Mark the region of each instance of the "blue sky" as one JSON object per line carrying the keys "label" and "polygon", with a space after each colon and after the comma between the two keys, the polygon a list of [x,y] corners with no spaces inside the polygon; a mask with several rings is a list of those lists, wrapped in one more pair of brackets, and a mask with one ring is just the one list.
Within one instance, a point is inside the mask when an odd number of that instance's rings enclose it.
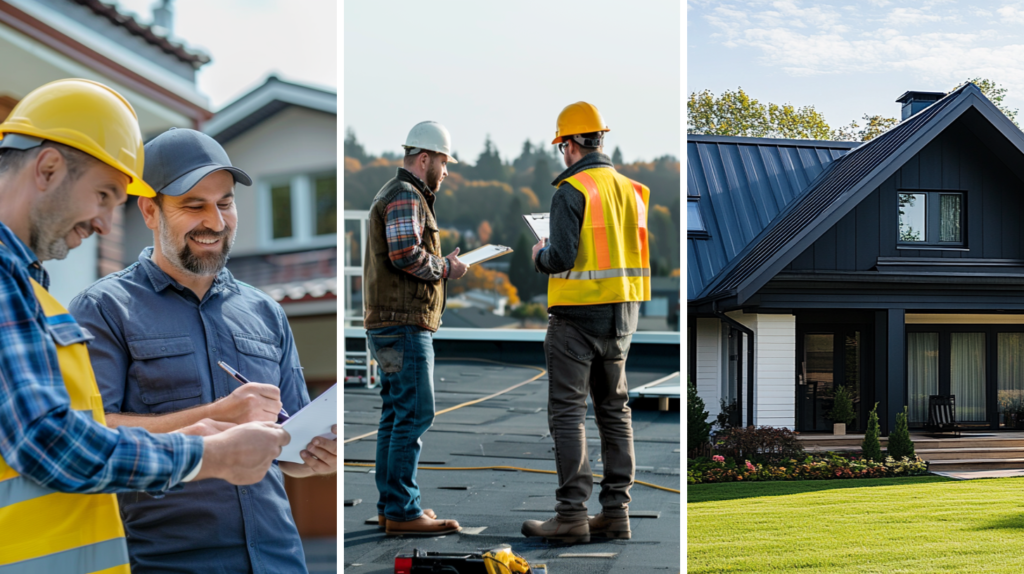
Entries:
{"label": "blue sky", "polygon": [[505,160],[519,156],[524,140],[551,142],[558,114],[566,105],[583,99],[597,106],[610,130],[605,144],[608,152],[620,145],[625,161],[648,160],[667,154],[680,158],[681,93],[680,82],[681,3],[677,0],[651,0],[629,3],[618,0],[585,0],[482,2],[475,0],[435,0],[431,2],[389,2],[349,1],[344,6],[344,121],[372,154],[399,150],[410,128],[421,120],[438,120],[452,133],[454,150],[464,159],[475,161],[489,133]]}
{"label": "blue sky", "polygon": [[1009,90],[1004,105],[1024,110],[1024,2],[982,1],[970,3],[938,0],[911,2],[888,0],[806,1],[737,0],[731,1],[687,0],[687,61],[686,94],[706,88],[717,94],[741,86],[750,95],[764,102],[814,105],[832,127],[843,126],[867,113],[899,118],[900,106],[894,100],[907,90],[948,91],[969,77],[990,78]]}

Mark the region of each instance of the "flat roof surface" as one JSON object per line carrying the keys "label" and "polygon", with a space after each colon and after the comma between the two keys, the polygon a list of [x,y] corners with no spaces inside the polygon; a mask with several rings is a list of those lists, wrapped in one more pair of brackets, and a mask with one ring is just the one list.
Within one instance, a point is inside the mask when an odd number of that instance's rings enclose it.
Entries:
{"label": "flat roof surface", "polygon": [[[362,501],[344,509],[344,572],[392,574],[395,555],[414,549],[447,552],[475,552],[507,544],[532,563],[545,563],[550,574],[627,572],[634,574],[680,571],[680,495],[636,484],[631,490],[631,541],[610,541],[594,538],[590,544],[564,545],[522,536],[519,528],[526,519],[544,520],[554,515],[556,475],[496,470],[419,470],[418,477],[424,507],[434,509],[440,518],[458,520],[464,532],[442,537],[389,537],[366,521],[376,518],[377,492],[371,467],[345,467],[345,499]],[[421,466],[464,467],[504,465],[554,471],[553,443],[547,428],[548,375],[490,400],[437,416],[432,428],[422,438]],[[631,401],[637,473],[635,479],[680,490],[680,411],[675,401],[670,412],[657,412],[657,400]],[[435,366],[435,398],[437,411],[498,392],[537,375],[540,371],[527,367],[438,357]],[[344,398],[344,439],[375,431],[380,414],[380,391],[346,386]],[[345,461],[372,463],[375,457],[375,436],[344,445]],[[601,474],[600,442],[592,408],[588,408],[586,428],[592,471]],[[631,389],[671,375],[664,369],[644,370],[642,365],[626,370]],[[600,511],[598,483],[588,504],[591,515]],[[579,553],[612,555],[608,557],[562,557]]]}

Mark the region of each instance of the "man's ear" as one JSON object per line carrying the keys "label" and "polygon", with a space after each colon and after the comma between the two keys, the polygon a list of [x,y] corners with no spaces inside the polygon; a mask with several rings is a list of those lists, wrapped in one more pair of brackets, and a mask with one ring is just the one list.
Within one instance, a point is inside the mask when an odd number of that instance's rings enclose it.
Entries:
{"label": "man's ear", "polygon": [[158,223],[159,217],[159,208],[153,198],[145,197],[138,197],[138,207],[143,217],[147,227],[153,231],[157,231],[159,227]]}
{"label": "man's ear", "polygon": [[44,192],[54,188],[57,183],[67,174],[66,163],[61,153],[52,147],[48,147],[41,150],[32,163],[33,174],[33,179],[38,191]]}

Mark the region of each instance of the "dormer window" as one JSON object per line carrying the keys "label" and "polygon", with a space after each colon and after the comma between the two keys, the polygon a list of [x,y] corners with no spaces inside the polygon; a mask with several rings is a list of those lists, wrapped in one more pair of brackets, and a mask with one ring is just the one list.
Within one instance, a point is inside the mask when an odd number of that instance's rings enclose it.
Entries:
{"label": "dormer window", "polygon": [[898,210],[898,243],[900,247],[907,248],[918,246],[943,247],[943,246],[960,247],[964,245],[964,194],[960,192],[930,191],[902,191],[897,194]]}

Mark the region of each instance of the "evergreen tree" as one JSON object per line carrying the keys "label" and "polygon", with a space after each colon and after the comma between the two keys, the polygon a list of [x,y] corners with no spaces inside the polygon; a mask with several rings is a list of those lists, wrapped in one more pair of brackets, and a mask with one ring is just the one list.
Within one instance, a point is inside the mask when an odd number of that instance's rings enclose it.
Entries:
{"label": "evergreen tree", "polygon": [[551,202],[555,189],[552,185],[552,180],[554,176],[547,160],[544,156],[539,156],[534,165],[534,173],[531,185],[531,190],[535,193],[540,204],[540,209],[546,211],[550,211]]}
{"label": "evergreen tree", "polygon": [[545,277],[535,271],[532,259],[532,249],[534,242],[531,235],[524,233],[519,236],[510,259],[509,274],[510,280],[517,289],[521,300],[526,302],[536,295],[543,294],[546,287]]}
{"label": "evergreen tree", "polygon": [[893,457],[896,461],[908,456],[912,461],[916,455],[913,443],[910,437],[907,418],[907,407],[905,406],[904,411],[896,415],[895,429],[889,436],[887,451],[889,456]]}
{"label": "evergreen tree", "polygon": [[883,460],[879,438],[880,434],[880,430],[877,412],[877,401],[870,412],[866,431],[861,447],[865,458],[879,463]]}
{"label": "evergreen tree", "polygon": [[612,157],[612,161],[614,165],[619,165],[624,164],[622,154],[620,148],[616,146],[613,152]]}
{"label": "evergreen tree", "polygon": [[344,142],[344,157],[349,157],[358,160],[361,164],[365,165],[374,158],[368,155],[362,145],[357,140],[353,128],[349,127],[346,130],[346,136]]}
{"label": "evergreen tree", "polygon": [[696,385],[688,379],[687,411],[688,439],[687,449],[691,451],[709,442],[710,432],[712,424],[707,421],[709,414],[705,407],[705,403],[697,393]]}
{"label": "evergreen tree", "polygon": [[493,181],[508,182],[508,171],[502,161],[497,149],[488,135],[485,141],[485,148],[478,158],[473,173],[474,179],[485,181]]}

